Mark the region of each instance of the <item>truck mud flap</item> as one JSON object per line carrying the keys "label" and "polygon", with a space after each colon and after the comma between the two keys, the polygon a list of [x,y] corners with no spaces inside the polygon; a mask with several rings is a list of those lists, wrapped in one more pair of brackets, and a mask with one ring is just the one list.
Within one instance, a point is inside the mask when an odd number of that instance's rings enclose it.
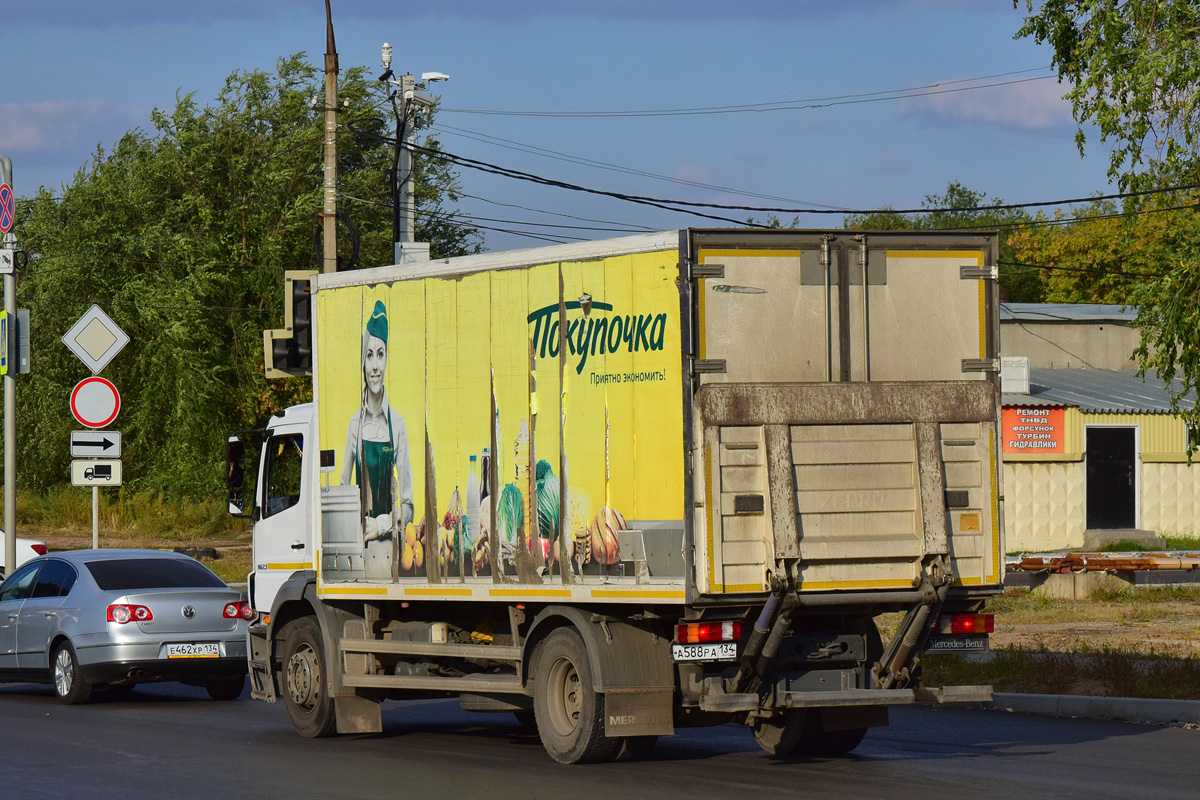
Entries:
{"label": "truck mud flap", "polygon": [[270,661],[270,645],[267,638],[267,626],[259,624],[250,625],[247,633],[248,645],[248,664],[252,698],[272,703],[276,702],[276,688],[274,682],[274,676]]}

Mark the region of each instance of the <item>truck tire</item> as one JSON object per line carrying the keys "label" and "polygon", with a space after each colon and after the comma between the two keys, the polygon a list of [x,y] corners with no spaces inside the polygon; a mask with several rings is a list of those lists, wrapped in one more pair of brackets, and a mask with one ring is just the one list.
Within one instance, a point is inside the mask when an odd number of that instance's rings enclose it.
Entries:
{"label": "truck tire", "polygon": [[326,684],[324,649],[320,629],[315,617],[309,616],[290,621],[283,632],[284,650],[282,661],[282,694],[287,713],[297,733],[307,738],[327,737],[335,732],[336,720],[333,700],[329,695]]}
{"label": "truck tire", "polygon": [[94,686],[85,679],[81,673],[73,646],[65,640],[55,648],[51,661],[51,669],[55,694],[60,701],[68,705],[85,704],[91,700],[93,694]]}
{"label": "truck tire", "polygon": [[827,757],[833,757],[845,755],[855,749],[862,742],[868,730],[866,726],[829,731],[825,728],[820,710],[814,708],[808,716],[802,729],[797,754]]}
{"label": "truck tire", "polygon": [[827,731],[818,723],[815,731],[805,731],[802,746],[800,750],[803,754],[827,757],[833,757],[845,755],[854,750],[864,739],[868,729],[864,727],[833,731]]}
{"label": "truck tire", "polygon": [[809,716],[804,709],[787,709],[770,718],[757,718],[752,726],[754,738],[761,748],[770,755],[781,758],[788,758],[800,753],[800,746],[803,739]]}
{"label": "truck tire", "polygon": [[563,764],[593,763],[611,760],[616,755],[621,743],[621,739],[606,737],[604,731],[604,695],[593,690],[590,663],[586,647],[579,633],[572,628],[561,628],[554,631],[538,646],[534,661],[535,688],[534,708],[539,736],[548,754],[556,761]]}

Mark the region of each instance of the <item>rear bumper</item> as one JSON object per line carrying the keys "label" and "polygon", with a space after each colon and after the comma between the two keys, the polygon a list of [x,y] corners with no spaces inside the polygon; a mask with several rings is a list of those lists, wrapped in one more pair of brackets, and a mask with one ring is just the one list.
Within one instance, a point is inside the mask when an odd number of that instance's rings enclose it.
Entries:
{"label": "rear bumper", "polygon": [[233,678],[247,675],[247,664],[244,658],[221,657],[202,659],[171,659],[112,661],[80,666],[81,673],[89,683],[105,683],[132,680],[140,682],[161,681],[201,682],[214,679]]}
{"label": "rear bumper", "polygon": [[165,643],[159,642],[105,644],[88,647],[78,647],[77,652],[81,672],[88,681],[97,683],[131,679],[142,681],[165,680],[198,681],[247,674],[246,644],[244,639],[219,640],[221,656],[208,658],[179,658],[169,659],[164,656]]}

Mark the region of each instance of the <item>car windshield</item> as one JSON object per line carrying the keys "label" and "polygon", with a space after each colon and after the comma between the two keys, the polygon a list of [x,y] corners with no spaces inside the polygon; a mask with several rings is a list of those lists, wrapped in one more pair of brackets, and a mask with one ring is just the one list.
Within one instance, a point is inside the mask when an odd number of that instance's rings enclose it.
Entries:
{"label": "car windshield", "polygon": [[213,573],[197,562],[179,559],[157,558],[130,558],[92,561],[86,562],[86,566],[100,589],[106,591],[124,591],[148,589],[194,587],[223,588],[227,585]]}

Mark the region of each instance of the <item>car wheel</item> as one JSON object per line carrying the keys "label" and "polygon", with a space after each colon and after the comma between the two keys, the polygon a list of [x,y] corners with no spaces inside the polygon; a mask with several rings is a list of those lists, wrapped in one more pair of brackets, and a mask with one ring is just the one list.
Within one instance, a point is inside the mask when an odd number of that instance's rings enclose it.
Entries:
{"label": "car wheel", "polygon": [[755,740],[766,753],[781,758],[787,758],[796,754],[802,739],[808,714],[802,709],[789,709],[781,712],[770,718],[757,718],[751,726]]}
{"label": "car wheel", "polygon": [[224,678],[209,680],[204,685],[207,692],[212,699],[218,701],[230,701],[237,700],[244,691],[246,680],[245,675],[234,678]]}
{"label": "car wheel", "polygon": [[621,739],[604,735],[604,695],[594,691],[587,649],[580,635],[573,628],[562,628],[553,632],[539,645],[535,659],[535,685],[534,708],[539,736],[546,750],[555,761],[565,764],[606,762],[615,756],[621,743]]}
{"label": "car wheel", "polygon": [[299,618],[288,624],[285,632],[282,671],[283,699],[289,717],[296,731],[302,736],[309,738],[327,737],[335,732],[336,722],[333,699],[329,696],[324,675],[325,661],[323,644],[318,623],[314,616]]}
{"label": "car wheel", "polygon": [[74,650],[70,642],[63,642],[55,650],[52,656],[52,676],[56,695],[61,702],[72,705],[88,703],[91,699],[94,687],[84,679],[80,671]]}

